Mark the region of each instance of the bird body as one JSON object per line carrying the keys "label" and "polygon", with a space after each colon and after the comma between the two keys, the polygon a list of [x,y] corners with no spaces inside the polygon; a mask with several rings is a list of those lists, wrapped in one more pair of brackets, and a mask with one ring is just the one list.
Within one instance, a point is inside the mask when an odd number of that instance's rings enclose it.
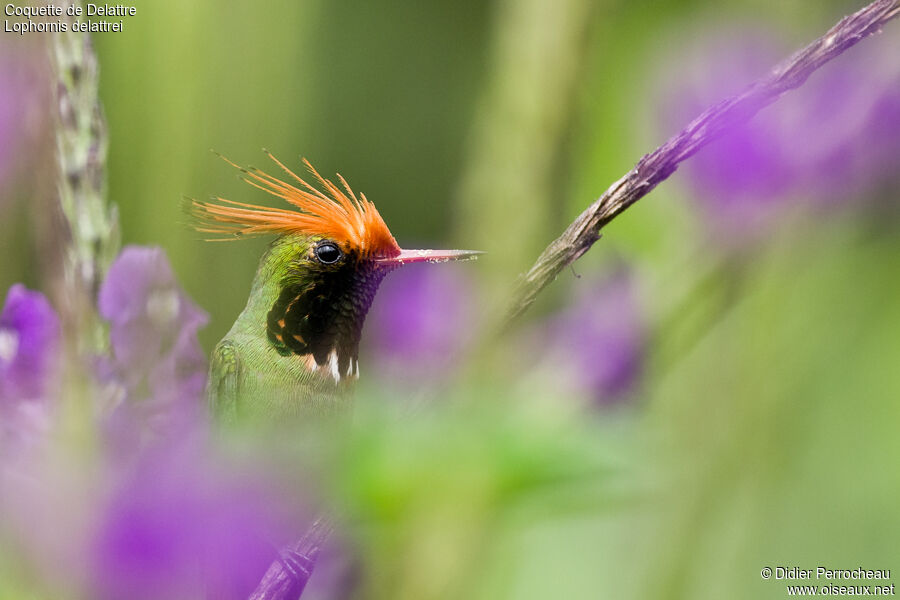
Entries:
{"label": "bird body", "polygon": [[358,349],[363,323],[381,280],[391,271],[410,262],[440,262],[473,258],[478,252],[463,251],[401,250],[373,204],[362,195],[358,198],[338,174],[343,190],[318,174],[307,161],[306,165],[323,190],[313,187],[269,155],[296,183],[286,183],[257,170],[242,169],[245,181],[292,204],[297,210],[274,209],[217,198],[210,202],[191,201],[189,208],[201,232],[240,236],[273,233],[278,235],[261,259],[246,306],[212,355],[207,395],[214,415],[229,421],[250,414],[273,416],[321,415],[342,412],[349,400],[349,391],[359,374]]}

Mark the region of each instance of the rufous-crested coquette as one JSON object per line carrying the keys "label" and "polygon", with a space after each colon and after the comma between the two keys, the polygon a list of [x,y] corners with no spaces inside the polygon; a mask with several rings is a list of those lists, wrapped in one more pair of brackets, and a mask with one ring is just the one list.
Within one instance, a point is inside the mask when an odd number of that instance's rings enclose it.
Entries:
{"label": "rufous-crested coquette", "polygon": [[289,178],[288,183],[257,169],[238,167],[246,182],[287,202],[293,209],[265,207],[216,197],[207,202],[190,200],[187,205],[197,230],[226,239],[268,234],[277,235],[261,259],[246,306],[229,331],[214,349],[211,360],[207,395],[213,415],[230,421],[250,412],[272,416],[334,413],[347,397],[346,391],[359,374],[358,351],[363,322],[381,281],[389,272],[407,263],[472,259],[479,252],[454,250],[401,250],[375,206],[361,193],[358,197],[338,173],[339,186],[321,176],[305,158],[304,163],[319,187],[313,186],[267,153]]}

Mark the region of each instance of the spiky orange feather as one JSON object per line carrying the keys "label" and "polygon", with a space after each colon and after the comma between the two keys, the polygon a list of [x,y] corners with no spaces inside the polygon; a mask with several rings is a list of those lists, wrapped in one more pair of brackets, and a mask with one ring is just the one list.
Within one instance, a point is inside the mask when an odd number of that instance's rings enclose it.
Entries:
{"label": "spiky orange feather", "polygon": [[225,161],[242,172],[244,181],[293,205],[299,210],[265,207],[216,197],[211,203],[191,199],[188,209],[195,222],[196,231],[231,236],[223,239],[235,239],[239,237],[266,234],[302,234],[320,236],[331,239],[344,246],[345,250],[355,250],[365,257],[386,258],[397,256],[401,250],[374,205],[361,193],[358,198],[342,176],[337,176],[344,190],[320,175],[306,159],[302,161],[323,191],[302,179],[266,150],[267,156],[298,183],[300,187],[280,180],[258,169],[243,168],[223,156]]}

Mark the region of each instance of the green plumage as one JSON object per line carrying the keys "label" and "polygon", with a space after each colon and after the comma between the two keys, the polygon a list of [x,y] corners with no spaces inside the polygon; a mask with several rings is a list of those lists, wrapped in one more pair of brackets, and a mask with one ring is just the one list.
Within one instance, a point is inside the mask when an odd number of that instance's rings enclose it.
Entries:
{"label": "green plumage", "polygon": [[314,188],[271,155],[268,156],[292,178],[288,184],[256,169],[239,168],[247,182],[291,204],[296,210],[276,209],[218,198],[209,203],[190,199],[186,209],[196,221],[198,230],[208,234],[245,235],[280,234],[265,253],[255,276],[247,305],[212,355],[208,385],[208,399],[212,413],[220,419],[233,420],[254,414],[269,419],[300,415],[327,415],[345,412],[351,384],[358,377],[358,348],[363,322],[383,276],[404,264],[472,259],[478,252],[455,250],[401,250],[374,205],[361,194],[358,198],[339,174],[340,188],[318,174],[309,162],[303,161],[322,189]]}
{"label": "green plumage", "polygon": [[[326,415],[341,411],[348,400],[350,383],[355,377],[358,342],[363,320],[378,284],[389,269],[360,259],[352,253],[342,254],[340,260],[327,265],[316,259],[315,248],[328,240],[298,234],[279,237],[271,245],[262,259],[254,280],[247,305],[212,355],[208,388],[209,407],[217,418],[231,420],[256,414],[266,416]],[[335,364],[340,376],[335,377]]]}

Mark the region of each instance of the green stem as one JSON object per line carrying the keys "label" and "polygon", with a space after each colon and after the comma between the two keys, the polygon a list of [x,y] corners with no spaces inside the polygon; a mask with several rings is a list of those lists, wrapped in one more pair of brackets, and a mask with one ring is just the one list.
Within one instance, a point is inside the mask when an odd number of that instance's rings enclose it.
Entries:
{"label": "green stem", "polygon": [[480,264],[489,292],[485,298],[504,298],[506,282],[527,265],[522,259],[540,252],[543,239],[550,235],[557,215],[554,193],[559,187],[554,181],[562,143],[570,123],[567,116],[576,96],[579,71],[584,62],[585,42],[592,6],[588,0],[560,0],[550,3],[540,0],[502,0],[496,4],[488,71],[471,134],[471,141],[460,184],[458,229],[468,245],[488,253],[490,259]]}

